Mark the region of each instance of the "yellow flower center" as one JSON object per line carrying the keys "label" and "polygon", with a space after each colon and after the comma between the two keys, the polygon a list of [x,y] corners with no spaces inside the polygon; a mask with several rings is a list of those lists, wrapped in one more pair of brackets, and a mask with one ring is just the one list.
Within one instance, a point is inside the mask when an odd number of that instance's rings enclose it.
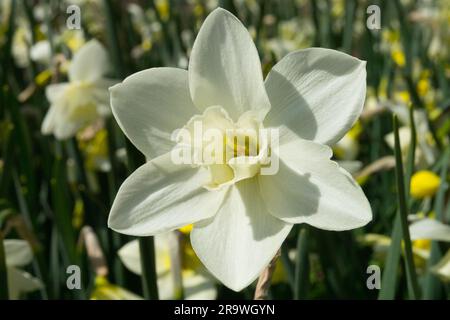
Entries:
{"label": "yellow flower center", "polygon": [[412,196],[419,199],[427,197],[430,197],[434,195],[438,189],[440,185],[440,178],[434,173],[430,171],[424,170],[416,173],[412,176],[410,186],[410,191]]}
{"label": "yellow flower center", "polygon": [[211,106],[203,114],[194,116],[178,133],[176,138],[179,145],[185,146],[179,149],[184,153],[181,157],[181,162],[203,166],[209,169],[211,179],[205,187],[209,189],[216,189],[226,185],[232,184],[244,179],[250,178],[260,173],[261,167],[270,164],[270,132],[263,129],[262,125],[251,112],[244,113],[237,122],[233,122],[228,116],[225,110],[218,106]]}

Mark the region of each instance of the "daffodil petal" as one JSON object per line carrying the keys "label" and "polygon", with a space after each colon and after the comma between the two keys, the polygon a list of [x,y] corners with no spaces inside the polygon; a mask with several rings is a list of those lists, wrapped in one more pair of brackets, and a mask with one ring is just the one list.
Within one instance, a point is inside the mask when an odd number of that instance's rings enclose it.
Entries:
{"label": "daffodil petal", "polygon": [[328,230],[348,230],[366,225],[373,218],[370,205],[359,185],[354,181],[350,174],[338,166],[336,162],[330,160],[332,153],[329,147],[309,141],[297,139],[280,146],[278,153],[279,159],[279,172],[274,175],[259,175],[261,193],[271,214],[289,223],[306,223],[318,228]]}
{"label": "daffodil petal", "polygon": [[229,188],[225,201],[214,218],[210,221],[194,225],[191,235],[191,242],[194,250],[207,269],[225,285],[235,291],[241,290],[253,282],[272,259],[292,228],[291,224],[283,222],[269,214],[259,193],[257,181],[253,179],[246,179]]}
{"label": "daffodil petal", "polygon": [[68,76],[70,81],[85,81],[94,82],[106,74],[110,68],[110,63],[108,53],[102,45],[102,44],[95,39],[88,42],[75,54],[69,67]]}
{"label": "daffodil petal", "polygon": [[410,232],[411,240],[424,239],[429,239],[433,240],[440,241],[450,242],[450,226],[444,224],[436,220],[426,218],[413,223],[409,226]]}
{"label": "daffodil petal", "polygon": [[272,108],[264,121],[266,127],[280,127],[289,134],[279,134],[288,141],[297,137],[321,143],[330,145],[340,140],[356,121],[362,111],[366,90],[366,75],[365,62],[343,53],[334,50],[319,48],[310,48],[291,53],[275,65],[266,78],[265,84]]}
{"label": "daffodil petal", "polygon": [[[170,233],[162,233],[154,236],[154,240],[156,261],[156,270],[158,277],[169,274],[170,270],[170,248],[168,242],[168,238]],[[132,272],[138,275],[142,274],[141,258],[140,254],[139,241],[137,240],[132,240],[119,249],[118,255],[125,267]]]}
{"label": "daffodil petal", "polygon": [[59,105],[56,103],[49,108],[42,124],[41,129],[42,134],[49,134],[53,133],[55,137],[59,140],[63,140],[74,136],[79,129],[86,125],[86,122],[81,119],[77,121],[69,118],[69,114],[65,111],[64,107],[66,106],[65,104]]}
{"label": "daffodil petal", "polygon": [[212,105],[219,105],[223,107],[234,121],[238,121],[239,116],[248,110],[255,110],[261,121],[270,108],[270,104],[265,90],[260,62],[257,50],[247,30],[238,19],[226,10],[218,8],[209,15],[204,22],[194,43],[189,64],[189,85],[192,99],[197,107],[203,110]]}
{"label": "daffodil petal", "polygon": [[111,104],[113,113],[120,127],[137,148],[150,160],[171,150],[175,144],[171,139],[171,135],[175,130],[184,126],[194,114],[201,113],[192,103],[189,92],[187,78],[187,71],[173,68],[154,68],[139,72],[127,78],[123,82],[111,88]]}
{"label": "daffodil petal", "polygon": [[142,271],[141,266],[141,262],[139,244],[137,239],[129,242],[120,248],[118,252],[118,256],[127,269],[136,274],[140,276]]}
{"label": "daffodil petal", "polygon": [[32,262],[33,256],[31,248],[28,242],[24,240],[16,239],[5,239],[4,242],[5,253],[6,259],[6,263],[8,266],[21,267],[26,265]]}
{"label": "daffodil petal", "polygon": [[[408,126],[404,126],[399,128],[399,136],[400,144],[402,152],[404,152],[408,150],[411,142],[411,130]],[[390,132],[384,136],[384,139],[388,146],[392,149],[394,149],[395,145],[395,141],[394,132]]]}
{"label": "daffodil petal", "polygon": [[109,227],[118,232],[125,234],[139,236],[148,236],[176,229],[188,224],[193,223],[209,218],[216,213],[224,198],[225,191],[209,191],[203,187],[211,180],[207,168],[193,168],[189,165],[173,165],[170,154],[166,154],[143,165],[127,178],[120,188],[111,209],[108,223]]}
{"label": "daffodil petal", "polygon": [[41,126],[41,133],[45,135],[51,134],[54,130],[57,124],[57,108],[50,106],[45,116]]}
{"label": "daffodil petal", "polygon": [[41,63],[45,63],[46,65],[49,61],[50,63],[51,55],[51,49],[50,42],[47,40],[43,40],[36,42],[30,49],[30,56],[31,60]]}
{"label": "daffodil petal", "polygon": [[47,98],[50,103],[54,103],[64,92],[69,84],[70,83],[60,83],[56,84],[51,84],[46,87],[46,92],[45,90],[46,96]]}
{"label": "daffodil petal", "polygon": [[448,250],[444,257],[440,260],[440,262],[431,268],[431,271],[446,281],[450,281],[450,250]]}
{"label": "daffodil petal", "polygon": [[27,272],[21,270],[14,267],[11,267],[7,269],[8,275],[8,281],[9,295],[10,299],[14,299],[14,300],[19,298],[21,293],[26,293],[34,291],[40,289],[43,285],[41,281],[37,278],[33,277],[32,275]]}

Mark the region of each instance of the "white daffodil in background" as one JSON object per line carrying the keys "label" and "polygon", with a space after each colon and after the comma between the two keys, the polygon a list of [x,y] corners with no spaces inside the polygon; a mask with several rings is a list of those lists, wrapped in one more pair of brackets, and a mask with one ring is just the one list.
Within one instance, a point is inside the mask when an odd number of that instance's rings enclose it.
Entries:
{"label": "white daffodil in background", "polygon": [[108,53],[97,40],[90,40],[75,54],[69,68],[68,75],[69,82],[54,84],[49,85],[46,89],[46,95],[51,105],[42,124],[41,130],[43,134],[54,134],[57,139],[65,139],[74,136],[77,131],[101,118],[110,115],[109,98],[109,93],[107,89],[117,81],[105,78],[105,74],[109,71],[109,64]]}
{"label": "white daffodil in background", "polygon": [[[153,68],[134,74],[110,89],[113,114],[124,133],[147,158],[148,162],[136,170],[122,185],[113,204],[109,218],[109,226],[118,232],[138,236],[156,235],[193,223],[194,227],[190,235],[193,249],[209,271],[228,287],[237,291],[242,289],[254,281],[275,255],[295,223],[306,223],[325,230],[347,230],[363,226],[372,220],[371,208],[362,190],[348,173],[331,160],[332,152],[329,146],[340,140],[356,121],[363,107],[366,89],[365,62],[334,50],[314,48],[293,52],[276,64],[264,82],[257,50],[248,32],[238,19],[226,10],[217,9],[208,16],[201,28],[192,49],[188,71],[174,68]],[[279,159],[279,169],[275,175],[260,175],[261,163],[239,166],[235,158],[228,159],[226,164],[179,165],[172,161],[171,152],[176,143],[171,138],[173,131],[182,128],[189,129],[194,121],[199,121],[205,127],[222,130],[268,128],[280,131],[279,147],[271,150],[271,157]],[[235,150],[247,150],[246,146],[234,144]],[[260,154],[245,155],[259,160]]]}
{"label": "white daffodil in background", "polygon": [[[436,149],[432,142],[432,138],[426,118],[427,116],[424,110],[414,110],[414,120],[417,132],[416,163],[420,168],[426,167],[433,164],[436,159]],[[409,110],[407,106],[403,104],[399,104],[394,106],[388,106],[391,111],[396,114],[401,122],[406,125],[399,128],[399,135],[402,154],[406,157],[411,141],[411,133],[409,115]],[[385,136],[385,140],[390,148],[394,149],[394,131]]]}
{"label": "white daffodil in background", "polygon": [[[181,269],[182,282],[185,299],[190,300],[212,300],[216,298],[217,292],[214,282],[204,269],[200,262],[193,252],[189,244],[185,243],[181,250],[183,256],[180,259],[182,264]],[[171,260],[173,256],[171,253],[172,248],[170,236],[174,234],[168,233],[155,236],[156,262],[157,281],[159,294],[159,298],[164,300],[176,298],[176,287],[173,263]],[[124,245],[119,251],[118,254],[121,260],[130,271],[141,276],[141,261],[139,247],[139,243],[136,239]]]}
{"label": "white daffodil in background", "polygon": [[[411,239],[414,240],[422,239],[439,241],[450,242],[450,226],[444,224],[434,219],[425,218],[415,222],[410,225],[410,231]],[[431,268],[431,271],[439,276],[446,281],[450,281],[450,249],[439,263]]]}
{"label": "white daffodil in background", "polygon": [[15,239],[6,239],[4,242],[8,279],[9,297],[11,299],[19,299],[20,294],[34,291],[42,288],[42,284],[40,280],[34,277],[27,272],[19,269],[31,263],[33,258],[32,251],[27,241]]}
{"label": "white daffodil in background", "polygon": [[31,60],[44,64],[49,65],[51,60],[51,49],[50,42],[47,40],[41,40],[36,43],[31,47],[30,52],[30,56]]}

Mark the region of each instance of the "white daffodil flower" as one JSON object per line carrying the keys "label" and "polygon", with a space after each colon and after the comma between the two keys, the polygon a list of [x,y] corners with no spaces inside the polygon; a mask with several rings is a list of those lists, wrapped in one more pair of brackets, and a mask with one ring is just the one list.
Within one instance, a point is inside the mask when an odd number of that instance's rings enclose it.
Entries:
{"label": "white daffodil flower", "polygon": [[434,219],[424,218],[412,223],[409,228],[410,230],[410,234],[411,240],[425,239],[429,239],[437,241],[443,241],[450,242],[450,226],[444,224]]}
{"label": "white daffodil flower", "polygon": [[[410,230],[410,235],[412,240],[423,239],[427,239],[437,241],[450,242],[450,226],[443,223],[434,219],[425,218],[412,223],[409,228]],[[450,249],[446,254],[441,260],[441,261],[431,268],[431,271],[446,281],[450,281]]]}
{"label": "white daffodil flower", "polygon": [[43,40],[36,42],[30,49],[30,56],[31,60],[47,65],[49,65],[51,61],[51,49],[50,42],[47,40]]}
{"label": "white daffodil flower", "polygon": [[[188,254],[181,259],[187,265],[183,267],[181,271],[183,288],[186,300],[212,300],[216,298],[217,292],[214,281],[204,272],[202,272],[201,267],[196,261],[185,261],[192,258]],[[171,261],[171,248],[168,233],[155,236],[155,248],[157,280],[159,294],[159,298],[164,300],[176,298],[175,289],[174,276],[172,272],[173,269]],[[121,260],[130,271],[138,275],[142,274],[140,253],[139,248],[139,243],[136,239],[124,245],[119,251],[118,254]],[[184,255],[187,252],[183,251]],[[187,250],[189,248],[182,248]]]}
{"label": "white daffodil flower", "polygon": [[439,263],[432,267],[432,272],[441,277],[444,281],[449,282],[450,282],[450,250],[448,250],[444,257],[443,257]]}
{"label": "white daffodil flower", "polygon": [[110,115],[109,98],[109,93],[107,89],[118,81],[105,78],[105,74],[109,71],[109,63],[108,54],[101,44],[95,39],[86,43],[74,56],[69,68],[68,73],[69,82],[49,85],[46,89],[46,95],[51,105],[42,124],[41,130],[43,134],[54,134],[57,139],[65,139],[73,136],[80,129],[94,122],[100,118]]}
{"label": "white daffodil flower", "polygon": [[41,281],[30,274],[20,269],[22,267],[31,263],[33,258],[31,248],[27,242],[23,240],[13,239],[6,239],[4,242],[7,270],[9,294],[9,298],[14,300],[19,298],[21,293],[25,293],[34,291],[40,289],[43,285]]}
{"label": "white daffodil flower", "polygon": [[[239,291],[254,281],[275,255],[295,223],[306,223],[325,230],[346,230],[364,226],[372,219],[371,208],[362,190],[349,174],[330,159],[332,155],[329,145],[339,141],[355,122],[362,110],[366,88],[366,63],[346,54],[327,49],[312,48],[291,53],[276,64],[264,82],[257,50],[248,32],[238,19],[226,10],[219,8],[212,12],[203,23],[192,49],[188,71],[174,68],[155,68],[136,73],[110,89],[113,114],[124,133],[147,158],[148,162],[136,170],[122,185],[113,204],[109,218],[109,226],[117,232],[138,236],[154,235],[176,229],[188,224],[195,224],[190,236],[193,249],[208,270],[229,288]],[[177,164],[173,161],[174,147],[173,133],[189,131],[198,124],[215,132],[268,129],[279,133],[278,145],[259,144],[255,149],[250,136],[242,141],[214,140],[219,145],[224,143],[225,148],[214,148],[215,155],[227,162],[209,163]],[[277,174],[262,174],[269,158],[270,165],[279,160]],[[198,142],[194,135],[193,150]],[[242,164],[241,159],[250,160]]]}
{"label": "white daffodil flower", "polygon": [[[426,119],[427,115],[423,110],[414,110],[414,118],[417,134],[416,161],[419,167],[426,167],[434,163],[436,159],[436,151],[434,146],[430,142],[432,139],[428,124]],[[389,110],[396,114],[401,122],[406,125],[399,128],[399,135],[402,154],[406,155],[408,151],[411,140],[411,133],[408,107],[402,104],[393,106],[388,104]],[[394,136],[394,132],[391,132],[385,136],[385,141],[390,148],[394,149],[395,142]]]}

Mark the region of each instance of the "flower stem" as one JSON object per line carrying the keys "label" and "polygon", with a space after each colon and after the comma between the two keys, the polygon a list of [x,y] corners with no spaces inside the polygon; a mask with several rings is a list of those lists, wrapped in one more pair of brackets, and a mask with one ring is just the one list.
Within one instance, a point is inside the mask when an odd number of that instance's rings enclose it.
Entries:
{"label": "flower stem", "polygon": [[116,27],[116,25],[119,19],[115,15],[113,4],[111,0],[104,0],[103,2],[106,13],[107,32],[108,40],[111,50],[111,57],[115,67],[116,75],[121,78],[125,78],[126,72],[124,65],[123,58],[121,54],[121,50],[120,46],[118,33]]}
{"label": "flower stem", "polygon": [[300,230],[298,235],[297,242],[297,251],[295,267],[295,275],[294,300],[306,299],[307,290],[309,279],[309,268],[308,251],[309,233],[306,227]]}
{"label": "flower stem", "polygon": [[141,260],[142,274],[142,280],[143,294],[146,299],[153,300],[158,300],[159,298],[158,294],[157,279],[155,263],[155,254],[154,241],[153,237],[140,237],[139,240],[139,244]]}
{"label": "flower stem", "polygon": [[394,225],[391,234],[391,244],[388,251],[382,279],[381,288],[378,297],[379,300],[393,300],[396,294],[398,273],[398,267],[400,259],[401,253],[401,245],[402,231],[400,219],[400,215],[396,214],[394,221]]}
{"label": "flower stem", "polygon": [[408,153],[406,171],[405,180],[405,184],[408,188],[405,194],[406,196],[406,200],[408,203],[409,199],[409,189],[411,177],[414,171],[415,159],[415,153],[417,141],[417,135],[415,123],[414,118],[414,107],[412,104],[409,109],[410,132],[411,136],[409,150],[408,148]]}
{"label": "flower stem", "polygon": [[[382,286],[377,299],[384,300],[395,299],[395,297],[397,286],[398,265],[400,260],[402,239],[402,227],[400,215],[398,214],[395,216],[393,229],[391,235],[391,245],[389,248],[386,263],[385,270],[383,274]],[[416,143],[416,129],[414,119],[414,109],[411,105],[409,112],[411,139],[408,151],[405,180],[405,185],[410,186],[410,179],[414,170]],[[409,190],[405,194],[407,199],[406,202],[409,203]]]}
{"label": "flower stem", "polygon": [[276,264],[276,262],[281,253],[279,249],[278,251],[267,267],[264,269],[259,278],[256,287],[254,296],[254,300],[265,300],[269,298],[269,290],[271,283],[272,277],[275,270]]}
{"label": "flower stem", "polygon": [[399,209],[403,238],[404,241],[405,261],[408,283],[408,287],[410,292],[410,296],[414,299],[419,299],[420,295],[416,272],[414,265],[412,250],[412,247],[407,219],[408,211],[408,207],[406,197],[404,173],[403,172],[403,166],[399,136],[398,121],[396,115],[394,115],[393,122],[395,138],[396,175],[397,190]]}

